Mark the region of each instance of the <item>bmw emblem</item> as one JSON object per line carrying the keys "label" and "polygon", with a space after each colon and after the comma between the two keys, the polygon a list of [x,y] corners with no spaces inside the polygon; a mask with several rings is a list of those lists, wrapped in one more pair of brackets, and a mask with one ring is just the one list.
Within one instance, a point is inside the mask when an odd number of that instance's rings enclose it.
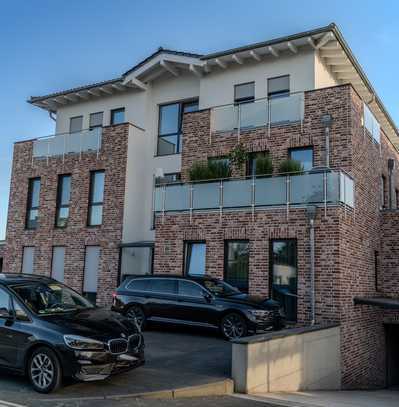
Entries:
{"label": "bmw emblem", "polygon": [[123,332],[121,335],[122,338],[126,338],[126,336]]}

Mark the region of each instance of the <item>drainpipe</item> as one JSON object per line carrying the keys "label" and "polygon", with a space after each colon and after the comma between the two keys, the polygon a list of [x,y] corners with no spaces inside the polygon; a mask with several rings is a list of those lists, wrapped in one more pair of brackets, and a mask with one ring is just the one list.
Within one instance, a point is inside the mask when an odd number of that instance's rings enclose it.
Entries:
{"label": "drainpipe", "polygon": [[52,111],[47,112],[49,113],[50,120],[51,119],[54,121],[56,121],[56,118],[54,116],[54,112]]}
{"label": "drainpipe", "polygon": [[314,224],[316,216],[317,208],[316,206],[307,206],[306,211],[307,217],[309,221],[310,243],[310,291],[311,313],[311,325],[313,326],[315,323],[315,235]]}
{"label": "drainpipe", "polygon": [[391,159],[388,159],[388,188],[389,186],[388,197],[389,209],[392,209],[393,207],[393,196],[392,192],[393,182],[393,171],[395,167],[395,163],[393,159],[389,158]]}
{"label": "drainpipe", "polygon": [[321,122],[324,128],[325,140],[325,167],[329,168],[330,166],[330,130],[333,120],[332,116],[328,113],[321,116]]}

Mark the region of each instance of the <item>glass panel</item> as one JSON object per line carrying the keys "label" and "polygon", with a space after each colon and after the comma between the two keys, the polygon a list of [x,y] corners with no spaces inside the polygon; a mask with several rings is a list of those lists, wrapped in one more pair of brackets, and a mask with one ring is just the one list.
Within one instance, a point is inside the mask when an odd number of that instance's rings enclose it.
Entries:
{"label": "glass panel", "polygon": [[185,273],[189,275],[205,275],[206,248],[206,243],[186,243],[185,262]]}
{"label": "glass panel", "polygon": [[58,209],[56,224],[57,227],[65,227],[67,224],[68,219],[69,215],[69,207],[62,207]]}
{"label": "glass panel", "polygon": [[220,186],[220,182],[214,182],[210,183],[201,183],[193,185],[193,209],[207,209],[218,208],[219,206]]}
{"label": "glass panel", "polygon": [[148,279],[133,279],[127,286],[127,287],[129,290],[141,291],[147,291],[149,290],[150,280]]}
{"label": "glass panel", "polygon": [[95,128],[81,133],[81,147],[82,151],[86,151],[93,150],[97,151],[100,148],[101,144],[101,137],[102,129],[101,127],[97,127]]}
{"label": "glass panel", "polygon": [[251,178],[246,180],[229,180],[223,182],[223,207],[244,207],[251,206],[252,192],[252,182]]}
{"label": "glass panel", "polygon": [[271,123],[281,123],[295,121],[299,121],[303,119],[303,96],[300,92],[299,94],[294,94],[286,97],[278,98],[274,98],[269,100],[270,105],[270,119]]}
{"label": "glass panel", "polygon": [[33,210],[29,210],[28,214],[27,227],[29,229],[33,229],[37,227],[38,220],[38,216],[39,212],[37,209],[31,209]]}
{"label": "glass panel", "polygon": [[243,128],[265,126],[268,122],[268,100],[260,100],[254,102],[248,103],[244,103],[240,104],[240,127]]}
{"label": "glass panel", "polygon": [[73,133],[66,135],[66,153],[79,153],[81,150],[81,132],[76,132],[78,133]]}
{"label": "glass panel", "polygon": [[225,263],[225,276],[224,280],[231,285],[239,289],[244,292],[248,292],[248,282],[249,260],[249,241],[230,241],[226,243]]}
{"label": "glass panel", "polygon": [[310,147],[309,148],[305,148],[293,149],[290,150],[290,158],[294,160],[298,161],[302,164],[303,168],[304,171],[308,171],[312,169],[313,167],[313,149],[314,148]]}
{"label": "glass panel", "polygon": [[159,115],[159,135],[165,135],[179,132],[179,113],[180,107],[179,103],[175,103],[177,104],[172,104],[168,105],[160,106]]}
{"label": "glass panel", "polygon": [[24,247],[23,250],[22,269],[22,273],[29,274],[33,274],[34,270],[34,252],[35,248],[33,247]]}
{"label": "glass panel", "polygon": [[152,273],[152,254],[153,250],[152,247],[123,247],[121,251],[121,274],[122,280],[129,275],[147,275]]}
{"label": "glass panel", "polygon": [[255,205],[260,206],[273,205],[277,205],[286,204],[287,199],[286,194],[286,177],[268,177],[266,178],[257,178],[255,181]]}
{"label": "glass panel", "polygon": [[176,135],[170,135],[172,136],[167,136],[159,137],[158,140],[158,155],[164,155],[175,154],[179,151],[178,148],[178,136]]}
{"label": "glass panel", "polygon": [[316,173],[312,174],[305,174],[292,176],[290,177],[291,181],[290,186],[291,186],[290,203],[295,204],[311,203],[315,203],[324,202],[324,186],[323,173]]}
{"label": "glass panel", "polygon": [[364,127],[368,130],[370,134],[377,143],[381,142],[380,141],[380,125],[379,123],[371,111],[365,103],[363,104],[364,108]]}
{"label": "glass panel", "polygon": [[185,103],[183,105],[183,113],[194,112],[198,111],[199,107],[198,100],[196,101]]}
{"label": "glass panel", "polygon": [[2,289],[0,289],[0,318],[6,318],[10,316],[11,315],[10,304],[10,297],[8,293],[7,293]]}
{"label": "glass panel", "polygon": [[101,205],[93,205],[92,207],[91,205],[89,212],[90,212],[89,217],[89,225],[92,226],[97,226],[102,224],[102,216],[103,206]]}
{"label": "glass panel", "polygon": [[104,125],[103,124],[103,112],[99,112],[97,113],[91,113],[90,116],[89,124],[90,128],[100,126]]}
{"label": "glass panel", "polygon": [[160,211],[162,210],[163,202],[163,188],[158,188],[160,187],[156,188],[155,187],[154,205],[154,210],[156,211]]}
{"label": "glass panel", "polygon": [[256,83],[252,82],[250,83],[235,85],[234,90],[234,100],[237,101],[245,99],[250,99],[255,97],[255,84]]}
{"label": "glass panel", "polygon": [[187,281],[179,280],[178,283],[178,294],[182,296],[186,296],[199,298],[203,298],[203,294],[204,290],[201,287],[194,283]]}
{"label": "glass panel", "polygon": [[59,201],[60,205],[68,205],[70,200],[71,177],[71,176],[67,175],[69,176],[60,176],[60,181],[59,179],[60,184],[60,188]]}
{"label": "glass panel", "polygon": [[104,190],[104,177],[105,175],[104,171],[95,171],[97,172],[92,172],[92,183],[91,188],[92,186],[91,197],[91,203],[96,203],[103,202]]}
{"label": "glass panel", "polygon": [[70,133],[79,132],[82,130],[83,122],[83,116],[80,116],[76,117],[70,118],[70,130],[69,128]]}
{"label": "glass panel", "polygon": [[354,183],[352,179],[345,174],[344,173],[340,173],[340,201],[345,203],[349,206],[354,207]]}
{"label": "glass panel", "polygon": [[32,179],[31,182],[31,202],[30,207],[32,208],[39,207],[40,189],[40,179]]}
{"label": "glass panel", "polygon": [[282,305],[285,311],[287,320],[296,322],[297,316],[297,257],[296,242],[293,240],[281,240],[277,241],[272,241],[272,297]]}
{"label": "glass panel", "polygon": [[125,109],[123,108],[121,109],[116,109],[111,111],[111,124],[114,125],[120,124],[125,122]]}
{"label": "glass panel", "polygon": [[238,127],[238,107],[235,105],[225,106],[212,109],[212,130],[218,132],[231,131]]}
{"label": "glass panel", "polygon": [[65,247],[64,247],[58,246],[60,247],[53,247],[52,266],[52,268],[51,277],[60,282],[64,282],[64,265],[65,251]]}
{"label": "glass panel", "polygon": [[337,203],[339,200],[339,173],[331,172],[327,174],[327,201],[331,203]]}
{"label": "glass panel", "polygon": [[153,293],[154,292],[165,294],[177,294],[176,280],[172,279],[163,279],[159,278],[161,279],[151,279],[150,285],[150,289]]}
{"label": "glass panel", "polygon": [[99,270],[100,254],[100,246],[86,246],[85,260],[84,277],[83,292],[88,293],[96,293],[97,291],[98,274]]}
{"label": "glass panel", "polygon": [[48,140],[49,142],[49,154],[50,156],[63,155],[65,151],[65,137],[64,135],[61,135],[52,137]]}
{"label": "glass panel", "polygon": [[38,139],[33,142],[33,157],[44,157],[48,156],[49,152],[49,139]]}
{"label": "glass panel", "polygon": [[187,210],[190,208],[190,204],[189,200],[190,196],[189,185],[173,185],[166,188],[165,206],[165,210],[169,211],[178,210]]}

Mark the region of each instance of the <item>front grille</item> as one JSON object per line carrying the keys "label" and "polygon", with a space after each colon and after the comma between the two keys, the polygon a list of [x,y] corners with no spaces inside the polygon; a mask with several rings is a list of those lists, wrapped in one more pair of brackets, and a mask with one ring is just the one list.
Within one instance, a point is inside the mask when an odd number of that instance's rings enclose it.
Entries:
{"label": "front grille", "polygon": [[119,339],[114,339],[109,341],[108,343],[109,351],[113,354],[119,354],[127,352],[128,346],[128,341],[125,339],[121,338]]}
{"label": "front grille", "polygon": [[142,336],[139,334],[138,333],[131,335],[129,338],[129,349],[130,351],[134,351],[138,350],[141,345],[142,341]]}

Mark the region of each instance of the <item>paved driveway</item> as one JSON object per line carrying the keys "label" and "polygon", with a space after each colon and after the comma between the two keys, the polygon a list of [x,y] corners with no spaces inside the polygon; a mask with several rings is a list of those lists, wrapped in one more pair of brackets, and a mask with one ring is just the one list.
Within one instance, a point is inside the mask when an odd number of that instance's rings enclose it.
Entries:
{"label": "paved driveway", "polygon": [[115,376],[103,382],[79,383],[68,383],[55,394],[41,395],[31,389],[27,379],[9,374],[4,372],[0,372],[0,400],[28,405],[37,405],[39,399],[43,405],[54,403],[56,399],[74,398],[78,400],[87,397],[102,397],[106,395],[119,395],[161,390],[204,384],[230,377],[231,353],[231,344],[222,339],[217,333],[189,328],[175,328],[156,326],[145,332],[146,350],[146,365],[130,372]]}

